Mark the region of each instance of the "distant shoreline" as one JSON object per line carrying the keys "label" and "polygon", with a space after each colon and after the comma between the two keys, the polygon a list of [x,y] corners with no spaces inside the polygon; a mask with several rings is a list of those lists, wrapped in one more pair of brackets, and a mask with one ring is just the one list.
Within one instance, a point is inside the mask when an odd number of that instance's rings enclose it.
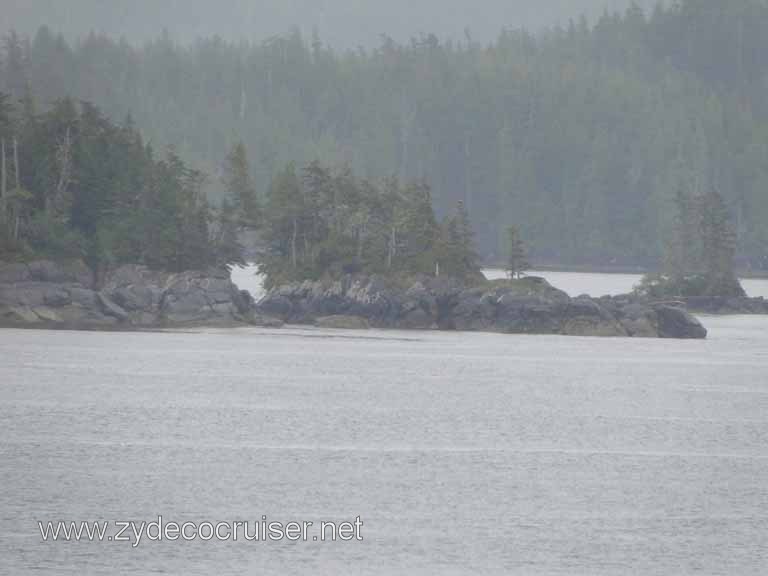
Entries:
{"label": "distant shoreline", "polygon": [[[603,265],[605,266],[585,265],[547,264],[536,264],[533,269],[533,272],[554,272],[573,273],[596,274],[639,275],[656,272],[657,270],[636,266],[619,266]],[[751,270],[737,269],[737,276],[741,279],[768,279],[768,270]],[[504,270],[504,263],[483,263],[483,270]]]}
{"label": "distant shoreline", "polygon": [[[597,274],[636,275],[642,275],[657,271],[652,269],[636,266],[613,266],[607,265],[603,266],[585,265],[547,264],[538,264],[530,271],[534,274],[538,272],[551,272]],[[737,276],[741,279],[768,279],[768,271],[737,269]],[[482,270],[494,270],[503,271],[505,267],[504,263],[482,263]],[[256,263],[250,262],[244,266],[239,267],[245,269],[256,268]]]}

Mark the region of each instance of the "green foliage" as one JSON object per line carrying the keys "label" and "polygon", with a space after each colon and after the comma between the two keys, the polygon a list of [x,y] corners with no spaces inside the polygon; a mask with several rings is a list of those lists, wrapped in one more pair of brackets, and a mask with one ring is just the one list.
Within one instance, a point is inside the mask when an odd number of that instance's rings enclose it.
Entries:
{"label": "green foliage", "polygon": [[[112,124],[95,105],[84,102],[77,105],[70,99],[59,100],[44,114],[34,114],[31,99],[26,101],[21,117],[16,118],[6,105],[8,121],[0,124],[15,144],[12,154],[6,144],[4,182],[11,175],[14,185],[0,199],[0,251],[7,257],[82,258],[95,270],[122,263],[142,263],[152,267],[177,271],[242,262],[242,250],[232,237],[229,212],[216,223],[203,190],[206,179],[202,173],[187,166],[175,152],[171,151],[159,161],[129,121],[124,127]],[[215,235],[212,226],[224,231]]]}
{"label": "green foliage", "polygon": [[645,296],[658,299],[661,298],[692,297],[701,296],[705,294],[707,290],[707,280],[705,276],[698,274],[667,276],[669,275],[656,273],[644,275],[639,285],[635,287],[635,292]]}
{"label": "green foliage", "polygon": [[261,214],[257,193],[251,178],[249,163],[245,146],[242,142],[238,142],[232,149],[226,159],[224,170],[224,183],[227,195],[231,199],[232,205],[241,226],[247,228],[252,228],[258,225]]}
{"label": "green foliage", "polygon": [[460,277],[481,276],[482,272],[479,263],[479,258],[474,245],[474,235],[468,213],[463,202],[459,202],[456,207],[455,214],[444,221],[440,227],[438,240],[436,244],[435,251],[439,265],[441,275]]}
{"label": "green foliage", "polygon": [[267,197],[262,234],[265,246],[257,261],[269,287],[293,280],[317,279],[355,272],[382,273],[393,279],[405,275],[438,273],[460,277],[468,277],[480,271],[472,240],[473,236],[465,210],[460,206],[455,215],[438,224],[433,211],[430,188],[425,182],[415,182],[403,188],[394,178],[379,184],[357,179],[348,169],[332,170],[315,161],[306,166],[300,179],[294,165],[290,164],[275,177]]}
{"label": "green foliage", "polygon": [[700,236],[706,277],[709,281],[708,291],[712,294],[728,294],[735,281],[734,261],[736,246],[736,235],[733,229],[730,214],[721,195],[713,188],[702,200],[700,210]]}
{"label": "green foliage", "polygon": [[736,238],[728,208],[719,192],[713,188],[706,195],[694,197],[678,190],[675,202],[676,211],[672,233],[672,239],[667,248],[665,273],[646,275],[635,291],[651,297],[744,296],[745,292],[736,277],[734,261],[736,249]]}
{"label": "green foliage", "polygon": [[238,214],[238,210],[225,199],[222,204],[217,222],[214,245],[217,251],[217,260],[224,262],[229,266],[233,266],[237,265],[244,266],[247,264],[243,255],[243,247],[239,240],[238,234],[240,222]]}
{"label": "green foliage", "polygon": [[34,256],[65,260],[78,259],[84,258],[86,254],[86,242],[81,233],[70,226],[63,219],[54,217],[44,212],[36,212],[26,226],[25,241]]}

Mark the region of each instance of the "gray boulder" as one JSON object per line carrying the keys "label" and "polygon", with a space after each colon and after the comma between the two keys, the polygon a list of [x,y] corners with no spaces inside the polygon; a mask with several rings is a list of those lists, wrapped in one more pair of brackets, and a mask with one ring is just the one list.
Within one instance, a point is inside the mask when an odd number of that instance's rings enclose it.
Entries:
{"label": "gray boulder", "polygon": [[657,318],[657,322],[658,336],[662,338],[693,339],[704,339],[707,335],[707,331],[700,322],[683,308],[662,305],[654,307]]}
{"label": "gray boulder", "polygon": [[13,284],[21,282],[27,282],[31,280],[29,268],[25,263],[6,263],[4,264],[0,264],[0,285],[9,284]]}
{"label": "gray boulder", "polygon": [[209,270],[204,272],[193,271],[177,274],[168,279],[167,287],[163,293],[159,305],[159,318],[163,324],[177,325],[190,324],[227,324],[240,322],[247,311],[239,308],[244,302],[239,289],[235,286],[226,270]]}
{"label": "gray boulder", "polygon": [[93,281],[93,274],[83,261],[61,262],[62,263],[43,260],[29,263],[28,265],[30,280],[34,281],[50,283],[66,283],[79,284],[85,286],[90,286]]}

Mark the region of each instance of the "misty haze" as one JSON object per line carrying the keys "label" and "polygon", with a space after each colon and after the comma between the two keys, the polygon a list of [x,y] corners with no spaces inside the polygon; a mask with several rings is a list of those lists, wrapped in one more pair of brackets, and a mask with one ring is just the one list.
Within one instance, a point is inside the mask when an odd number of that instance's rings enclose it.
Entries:
{"label": "misty haze", "polygon": [[0,516],[8,528],[0,540],[0,574],[192,574],[763,575],[768,573],[768,8],[768,0],[488,0],[468,1],[268,0],[0,0]]}
{"label": "misty haze", "polygon": [[[381,36],[389,36],[401,42],[424,34],[434,34],[444,39],[464,40],[468,31],[479,42],[495,40],[502,28],[527,28],[533,30],[562,25],[583,15],[592,20],[606,11],[623,10],[629,5],[629,0],[480,0],[470,3],[460,0],[378,1],[372,0],[223,0],[214,3],[203,0],[27,0],[19,2],[4,0],[2,32],[12,29],[33,35],[42,23],[51,25],[71,40],[83,37],[92,31],[139,43],[155,39],[165,30],[177,41],[190,42],[199,37],[219,36],[229,40],[262,41],[298,28],[308,38],[316,31],[322,40],[337,48],[371,47],[378,44]],[[649,9],[655,6],[655,0],[640,0],[637,4]]]}

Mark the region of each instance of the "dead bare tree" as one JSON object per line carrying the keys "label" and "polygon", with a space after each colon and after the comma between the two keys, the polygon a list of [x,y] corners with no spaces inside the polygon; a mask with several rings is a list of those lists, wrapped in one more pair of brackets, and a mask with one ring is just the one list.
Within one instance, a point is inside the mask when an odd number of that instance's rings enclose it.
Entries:
{"label": "dead bare tree", "polygon": [[20,179],[19,157],[18,148],[18,139],[14,137],[13,142],[13,152],[14,164],[15,184],[17,189],[21,188]]}
{"label": "dead bare tree", "polygon": [[[21,195],[22,193],[20,174],[18,147],[18,138],[13,138],[13,157],[14,165],[15,187],[16,195]],[[14,219],[13,239],[14,243],[18,242],[21,218],[21,206],[16,206],[15,210]]]}

